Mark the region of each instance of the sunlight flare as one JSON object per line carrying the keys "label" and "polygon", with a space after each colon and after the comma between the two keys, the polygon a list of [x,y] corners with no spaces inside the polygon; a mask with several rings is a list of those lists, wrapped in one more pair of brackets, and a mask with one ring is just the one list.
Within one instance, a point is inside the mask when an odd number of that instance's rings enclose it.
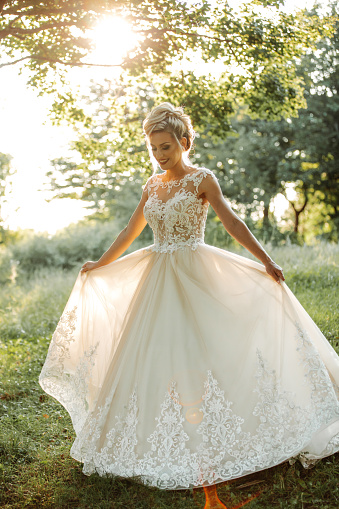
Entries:
{"label": "sunlight flare", "polygon": [[95,48],[90,57],[94,58],[96,63],[111,65],[119,65],[130,50],[131,51],[137,44],[139,39],[137,34],[132,29],[129,23],[124,18],[111,16],[103,18],[91,31],[91,37],[96,47]]}

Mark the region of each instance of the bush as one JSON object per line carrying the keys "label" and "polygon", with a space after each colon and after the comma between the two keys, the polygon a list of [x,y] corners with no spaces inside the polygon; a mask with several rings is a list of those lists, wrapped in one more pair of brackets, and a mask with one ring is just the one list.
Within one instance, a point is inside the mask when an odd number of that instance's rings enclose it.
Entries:
{"label": "bush", "polygon": [[12,272],[12,263],[9,251],[2,247],[1,251],[0,252],[0,285],[6,284],[7,283],[11,280]]}
{"label": "bush", "polygon": [[16,265],[19,277],[29,275],[43,268],[59,268],[67,270],[80,265],[89,259],[98,259],[113,241],[118,232],[112,223],[99,223],[87,224],[81,223],[78,225],[73,225],[59,232],[55,236],[51,237],[46,234],[42,234],[30,236],[8,247],[6,252],[0,260],[0,277],[3,281],[8,280],[11,266]]}
{"label": "bush", "polygon": [[[0,282],[7,282],[11,276],[11,272],[15,266],[19,278],[29,276],[43,268],[60,268],[66,270],[81,266],[86,260],[97,260],[112,243],[119,232],[116,223],[112,222],[83,222],[67,227],[53,236],[43,234],[29,235],[8,247],[0,258]],[[150,243],[150,231],[146,228],[144,232],[131,247],[131,251]]]}

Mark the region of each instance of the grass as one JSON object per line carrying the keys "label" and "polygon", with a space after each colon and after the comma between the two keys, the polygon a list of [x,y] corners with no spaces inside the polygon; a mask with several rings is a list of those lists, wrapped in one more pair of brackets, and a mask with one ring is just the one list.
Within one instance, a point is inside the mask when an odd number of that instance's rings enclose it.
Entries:
{"label": "grass", "polygon": [[[69,450],[75,435],[68,414],[58,403],[43,392],[37,382],[51,336],[66,301],[77,271],[65,272],[56,270],[37,272],[29,279],[3,287],[0,291],[0,361],[0,506],[5,509],[33,508],[88,509],[125,508],[186,509],[204,507],[204,495],[202,490],[165,491],[146,487],[136,481],[117,478],[100,478],[97,474],[87,477],[82,474],[82,466],[69,457]],[[335,455],[321,461],[312,469],[305,471],[299,463],[291,465],[287,463],[218,487],[219,497],[231,508],[260,490],[261,495],[246,506],[250,509],[289,508],[310,509],[314,508],[333,509],[339,507],[339,456]],[[287,283],[339,353],[339,329],[336,297],[339,275],[339,268],[335,261],[339,259],[339,246],[324,245],[312,247],[289,247],[268,249],[277,262],[284,267]]]}

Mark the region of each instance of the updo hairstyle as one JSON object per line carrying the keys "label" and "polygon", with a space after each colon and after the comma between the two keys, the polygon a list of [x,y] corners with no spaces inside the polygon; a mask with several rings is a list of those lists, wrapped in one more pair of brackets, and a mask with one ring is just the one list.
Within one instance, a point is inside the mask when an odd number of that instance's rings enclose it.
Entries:
{"label": "updo hairstyle", "polygon": [[182,107],[175,108],[172,104],[165,102],[152,109],[152,110],[147,116],[143,123],[143,130],[148,142],[149,137],[152,133],[164,131],[172,134],[178,143],[179,145],[182,138],[186,138],[187,142],[185,152],[188,156],[189,151],[191,150],[195,134],[191,121],[189,116],[185,114]]}

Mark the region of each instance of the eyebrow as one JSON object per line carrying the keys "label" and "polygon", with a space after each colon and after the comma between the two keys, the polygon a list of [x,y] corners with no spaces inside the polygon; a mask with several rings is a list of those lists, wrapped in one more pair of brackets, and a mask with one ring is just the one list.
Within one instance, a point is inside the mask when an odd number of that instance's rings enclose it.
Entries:
{"label": "eyebrow", "polygon": [[[169,141],[167,142],[163,142],[165,143],[160,144],[160,146],[166,145],[172,143]],[[150,145],[154,147],[156,145],[152,144]]]}

